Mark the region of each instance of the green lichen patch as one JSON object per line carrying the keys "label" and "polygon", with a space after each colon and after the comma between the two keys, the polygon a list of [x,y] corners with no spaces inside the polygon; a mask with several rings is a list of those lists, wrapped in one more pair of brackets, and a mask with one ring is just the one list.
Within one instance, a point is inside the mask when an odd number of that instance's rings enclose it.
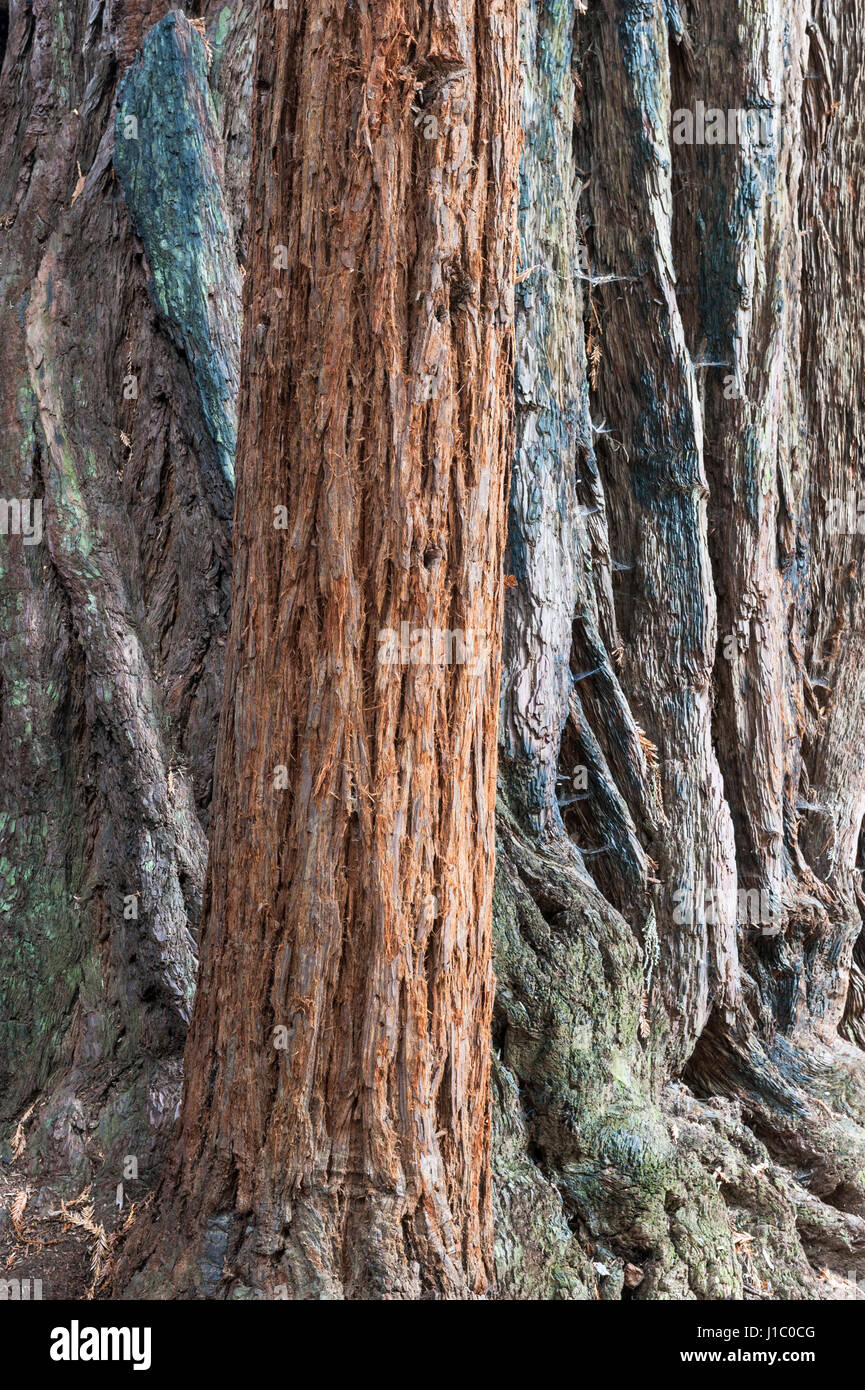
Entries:
{"label": "green lichen patch", "polygon": [[126,73],[118,91],[114,161],[133,223],[144,244],[154,299],[189,361],[199,393],[203,415],[223,473],[233,484],[240,331],[240,280],[220,174],[222,159],[215,111],[208,82],[207,57],[203,41],[181,13],[171,11],[147,34],[139,60]]}

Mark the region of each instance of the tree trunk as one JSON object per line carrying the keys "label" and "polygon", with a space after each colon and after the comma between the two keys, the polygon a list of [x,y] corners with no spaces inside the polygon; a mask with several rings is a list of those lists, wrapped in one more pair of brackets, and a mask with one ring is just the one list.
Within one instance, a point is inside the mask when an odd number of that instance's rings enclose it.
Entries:
{"label": "tree trunk", "polygon": [[[517,67],[514,6],[498,0],[266,6],[201,6],[207,40],[177,11],[118,15],[12,4],[0,90],[3,399],[5,496],[44,497],[44,544],[0,535],[5,768],[0,946],[0,1107],[10,1121],[38,1100],[25,1128],[32,1173],[58,1162],[118,1176],[117,1155],[149,1152],[172,1112],[192,985],[205,841],[212,827],[199,974],[179,1127],[155,1210],[137,1221],[114,1285],[118,1297],[850,1298],[865,1273],[865,1021],[862,499],[863,233],[859,211],[864,107],[861,1],[522,0]],[[213,808],[210,794],[226,613],[237,386],[240,402],[234,593]],[[522,127],[517,257],[510,236],[517,120]],[[242,362],[238,294],[249,238]],[[499,738],[495,889],[491,808]]]}
{"label": "tree trunk", "polygon": [[[145,1181],[155,1124],[173,1118],[195,975],[194,947],[206,857],[206,833],[229,593],[231,486],[220,460],[222,448],[207,401],[207,365],[218,354],[228,398],[237,383],[239,272],[226,198],[239,191],[236,168],[223,166],[223,145],[242,160],[243,107],[232,131],[210,100],[204,42],[184,18],[164,18],[165,6],[99,7],[13,2],[8,8],[0,98],[2,262],[0,396],[4,434],[2,495],[42,506],[41,544],[2,534],[2,680],[0,716],[4,771],[0,831],[0,1115],[10,1121],[39,1100],[25,1127],[29,1157],[76,1180],[101,1169],[113,1191],[123,1154],[134,1154]],[[129,143],[138,153],[132,183],[125,188],[113,165],[116,84],[143,45],[146,55],[135,71],[159,95]],[[230,107],[242,91],[253,38],[240,11],[214,37],[211,79]],[[184,282],[185,305],[171,291],[178,243],[193,238],[201,278]],[[231,211],[242,240],[245,187]],[[225,400],[224,429],[232,430],[233,401]]]}
{"label": "tree trunk", "polygon": [[233,606],[197,999],[185,1062],[187,1081],[170,1180],[162,1194],[150,1266],[129,1291],[150,1293],[165,1270],[174,1290],[235,1297],[284,1284],[292,1297],[419,1297],[481,1294],[491,1278],[488,1045],[492,1000],[491,919],[505,474],[510,452],[517,125],[515,18],[498,2],[436,8],[389,0],[343,15],[319,0],[261,11],[255,84],[251,257],[246,292]]}
{"label": "tree trunk", "polygon": [[[862,116],[852,23],[833,5],[785,16],[778,5],[715,7],[601,1],[576,18],[578,224],[585,238],[583,322],[562,333],[539,298],[519,323],[518,362],[531,352],[561,367],[570,343],[591,389],[575,429],[588,537],[580,526],[570,709],[559,761],[566,827],[593,854],[577,870],[540,822],[523,789],[551,785],[543,743],[526,738],[519,780],[505,776],[497,898],[497,1238],[502,1297],[830,1297],[863,1267],[863,1055],[838,1035],[860,920],[857,854],[863,807],[861,773],[848,762],[861,699],[857,573],[862,537],[836,518],[856,516],[860,422],[855,387],[864,302],[853,259],[857,143],[844,135]],[[535,224],[553,183],[548,130],[528,113],[524,260],[566,280],[575,253]],[[530,72],[548,122],[567,92],[568,18],[526,6]],[[568,558],[554,586],[538,569],[506,619],[504,691],[548,668],[532,666],[532,604],[569,588]],[[699,103],[753,119],[723,145],[674,139]],[[569,514],[570,479],[561,477],[533,517]],[[552,430],[541,431],[537,475],[546,476],[564,457]],[[861,988],[847,999],[844,1035],[863,1042]],[[551,372],[560,412],[577,395],[573,376]],[[512,508],[511,537],[523,549],[528,509]],[[577,800],[569,785],[576,766],[587,792]],[[557,708],[538,680],[536,706]],[[737,1245],[734,1231],[757,1231],[760,1239]],[[772,115],[770,138],[753,117]],[[608,901],[584,884],[584,866]]]}

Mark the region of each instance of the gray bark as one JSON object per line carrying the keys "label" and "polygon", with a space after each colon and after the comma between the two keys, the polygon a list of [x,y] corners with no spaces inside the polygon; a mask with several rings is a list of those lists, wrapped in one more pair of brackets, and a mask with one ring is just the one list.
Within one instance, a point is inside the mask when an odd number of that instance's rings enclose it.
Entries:
{"label": "gray bark", "polygon": [[[58,7],[38,2],[12,5],[0,89],[2,258],[3,495],[42,503],[42,543],[2,535],[3,676],[0,710],[3,750],[0,970],[0,1115],[11,1121],[38,1099],[27,1125],[29,1153],[44,1168],[85,1175],[133,1151],[145,1169],[155,1126],[172,1118],[195,975],[194,939],[200,908],[229,584],[231,495],[217,413],[209,408],[208,384],[220,370],[233,397],[238,348],[236,251],[243,250],[244,216],[237,165],[244,157],[243,93],[251,54],[248,16],[214,19],[211,82],[203,39],[185,21],[139,7],[125,15],[83,4]],[[134,138],[138,182],[123,188],[114,159],[117,77],[151,89],[147,114]],[[199,280],[185,275],[175,253],[181,240],[193,248]],[[235,224],[220,210],[223,184]]]}

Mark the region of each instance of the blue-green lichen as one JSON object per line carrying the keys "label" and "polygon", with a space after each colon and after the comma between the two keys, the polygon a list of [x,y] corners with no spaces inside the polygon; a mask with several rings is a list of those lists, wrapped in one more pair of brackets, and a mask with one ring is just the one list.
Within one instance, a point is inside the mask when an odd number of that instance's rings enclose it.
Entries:
{"label": "blue-green lichen", "polygon": [[114,161],[133,224],[143,243],[150,271],[153,297],[190,364],[205,420],[223,474],[233,485],[240,330],[240,279],[220,176],[221,152],[216,117],[208,82],[207,54],[203,41],[182,14],[172,11],[147,33],[139,60],[129,68],[118,89]]}

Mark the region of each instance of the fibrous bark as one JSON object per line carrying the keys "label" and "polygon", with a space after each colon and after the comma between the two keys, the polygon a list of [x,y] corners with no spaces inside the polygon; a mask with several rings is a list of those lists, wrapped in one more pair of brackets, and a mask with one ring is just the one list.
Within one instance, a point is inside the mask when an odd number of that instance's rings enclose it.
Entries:
{"label": "fibrous bark", "polygon": [[[235,618],[231,636],[199,993],[179,1136],[154,1223],[138,1229],[117,1289],[210,1296],[599,1298],[835,1297],[865,1272],[861,718],[862,148],[861,5],[834,1],[527,0],[519,9],[522,144],[517,265],[505,256],[514,93],[510,5],[292,4],[262,15],[257,85],[250,80],[254,6],[207,7],[207,41],[177,12],[64,23],[12,6],[0,111],[15,156],[4,165],[4,415],[12,447],[6,494],[45,493],[46,546],[5,539],[3,735],[14,774],[5,808],[4,1116],[47,1094],[32,1155],[147,1144],[146,1108],[165,1109],[189,1002],[225,622],[239,274],[249,239]],[[508,449],[510,271],[515,270],[514,432],[506,550],[494,932],[491,1181],[486,1146],[489,901],[502,457]],[[475,635],[481,670],[426,659],[458,630]],[[127,887],[141,893],[139,922],[121,920]],[[248,208],[249,104],[258,134]],[[723,140],[705,138],[710,112],[724,115]],[[124,142],[127,117],[144,119],[137,144]],[[122,398],[128,371],[138,374],[138,402]]]}
{"label": "fibrous bark", "polygon": [[517,120],[514,10],[498,3],[431,7],[393,0],[354,10],[312,0],[262,12],[258,38],[236,519],[234,595],[197,999],[186,1057],[186,1086],[174,1160],[150,1238],[156,1249],[129,1292],[179,1291],[238,1297],[284,1285],[292,1297],[451,1297],[484,1292],[491,1276],[488,1041],[492,1002],[491,911],[505,474],[510,455]]}
{"label": "fibrous bark", "polygon": [[[224,222],[205,225],[194,243],[201,281],[186,283],[187,303],[173,304],[160,288],[177,270],[172,248],[150,235],[170,211],[189,234],[222,175],[222,127],[207,94],[207,55],[201,35],[180,15],[162,19],[165,6],[117,10],[36,2],[11,5],[0,92],[2,260],[3,495],[39,499],[44,519],[41,544],[3,535],[3,684],[2,928],[0,935],[0,1113],[9,1121],[39,1101],[26,1126],[29,1159],[69,1175],[102,1169],[113,1187],[123,1154],[136,1154],[143,1178],[159,1118],[171,1119],[195,976],[194,938],[200,906],[228,593],[232,491],[220,463],[222,444],[199,379],[211,329],[221,336],[224,371],[238,354],[235,230]],[[167,141],[154,120],[144,119],[135,141],[148,207],[131,207],[113,168],[116,81],[119,75],[150,88],[176,121]],[[212,59],[244,24],[226,9]],[[242,59],[222,69],[230,99],[243,88]],[[220,324],[211,324],[207,282],[218,267]]]}
{"label": "fibrous bark", "polygon": [[[585,182],[575,211],[587,242],[583,320],[570,334],[591,387],[588,446],[576,469],[592,487],[578,567],[571,710],[559,760],[565,822],[573,838],[605,850],[582,865],[625,919],[601,910],[560,848],[540,838],[521,805],[530,770],[503,787],[497,953],[501,1073],[499,1283],[508,1296],[621,1297],[626,1264],[642,1271],[630,1297],[834,1296],[838,1282],[861,1269],[862,1054],[838,1036],[854,942],[859,932],[857,849],[863,802],[849,754],[860,699],[855,577],[861,538],[836,520],[856,515],[858,416],[852,387],[863,321],[855,264],[857,143],[844,137],[862,99],[846,55],[853,38],[831,8],[671,6],[624,1],[574,15],[578,82],[576,160]],[[736,135],[722,144],[675,143],[676,111],[731,107]],[[861,1038],[861,993],[853,988],[842,1027],[849,1039]],[[523,329],[562,361],[542,312]],[[556,71],[540,46],[525,90]],[[575,759],[587,766],[587,796],[569,796]],[[535,209],[551,182],[546,169],[524,204]],[[563,263],[550,240],[526,260]],[[628,814],[611,823],[611,781]],[[848,172],[839,190],[835,152],[842,150]],[[696,1097],[670,1085],[683,1071]],[[744,1228],[759,1235],[739,1245],[731,1233]],[[585,1259],[580,1242],[587,1238],[601,1259]],[[547,111],[562,96],[547,85]],[[560,36],[569,21],[554,9]]]}

